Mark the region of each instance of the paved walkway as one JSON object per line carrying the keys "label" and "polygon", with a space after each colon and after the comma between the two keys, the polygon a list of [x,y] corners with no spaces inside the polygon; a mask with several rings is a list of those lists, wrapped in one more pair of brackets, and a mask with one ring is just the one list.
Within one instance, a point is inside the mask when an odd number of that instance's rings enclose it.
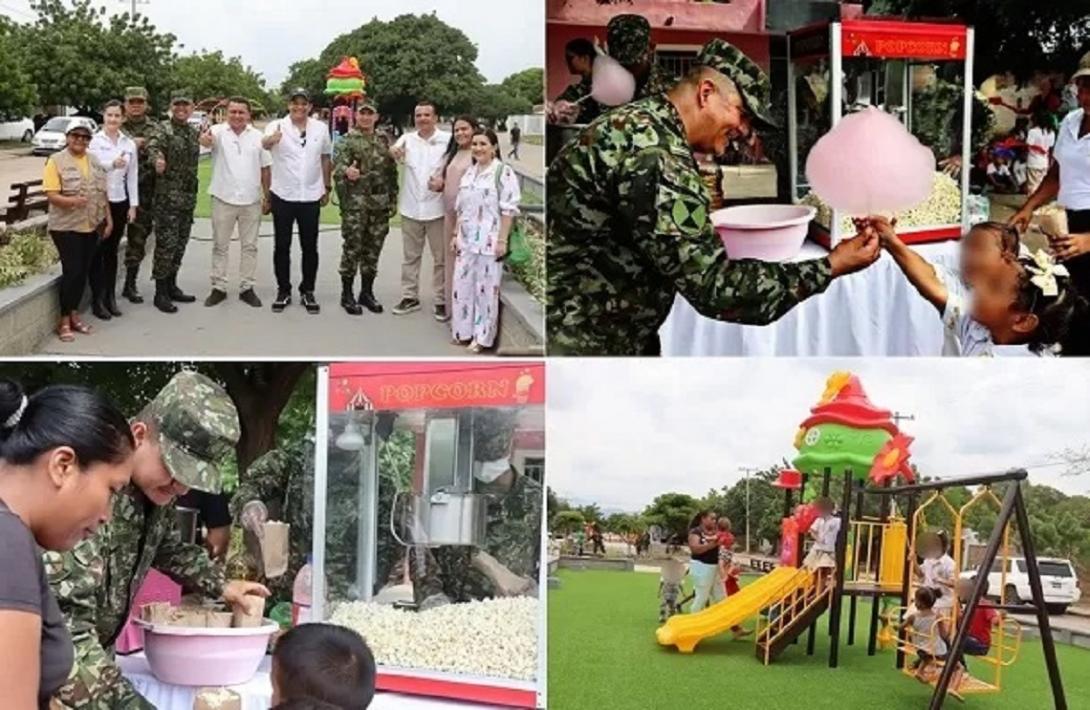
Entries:
{"label": "paved walkway", "polygon": [[[510,160],[509,162],[516,166],[525,173],[534,177],[543,178],[545,173],[544,156],[544,146],[536,145],[523,141],[520,145],[519,154],[519,160]],[[508,154],[510,150],[509,133],[499,133],[500,144],[503,151],[503,159],[508,162]]]}
{"label": "paved walkway", "polygon": [[[230,287],[228,300],[214,308],[204,308],[203,301],[210,291],[211,220],[197,219],[179,278],[179,287],[199,298],[195,304],[179,304],[178,314],[162,314],[150,303],[154,285],[150,282],[151,248],[141,270],[140,288],[146,303],[136,306],[121,298],[119,305],[125,315],[105,323],[85,313],[85,321],[95,327],[93,335],[77,337],[74,343],[62,343],[51,335],[40,344],[39,354],[67,357],[92,356],[123,358],[176,357],[182,354],[190,358],[223,357],[255,359],[279,357],[324,360],[371,356],[387,357],[414,356],[456,357],[466,355],[464,348],[451,345],[448,325],[436,322],[431,314],[432,302],[427,290],[422,290],[422,311],[404,316],[393,316],[389,310],[400,298],[401,235],[393,228],[382,252],[375,295],[387,308],[382,315],[349,316],[339,307],[340,285],[339,266],[341,238],[335,227],[322,232],[319,239],[320,260],[316,296],[323,310],[319,315],[308,315],[298,303],[298,293],[293,293],[294,304],[278,315],[269,309],[275,293],[272,263],[272,222],[264,221],[259,245],[257,293],[265,304],[258,310],[237,300],[237,281]],[[300,252],[296,245],[291,257],[296,289],[300,272]],[[232,243],[230,274],[237,279],[238,243]],[[422,274],[430,273],[430,253],[423,258]]]}

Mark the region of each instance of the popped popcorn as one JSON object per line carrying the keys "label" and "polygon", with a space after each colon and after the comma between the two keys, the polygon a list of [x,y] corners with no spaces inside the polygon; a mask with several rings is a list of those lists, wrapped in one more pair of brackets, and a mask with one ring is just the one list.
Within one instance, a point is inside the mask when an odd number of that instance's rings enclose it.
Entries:
{"label": "popped popcorn", "polygon": [[[961,192],[959,183],[941,171],[936,171],[933,181],[932,190],[928,198],[913,208],[897,213],[898,227],[908,228],[917,227],[930,227],[961,223]],[[802,204],[812,206],[817,210],[816,221],[828,230],[832,217],[832,209],[811,191],[798,201]],[[856,231],[849,215],[841,215],[840,224],[840,235],[851,235]]]}
{"label": "popped popcorn", "polygon": [[396,609],[391,606],[370,602],[347,602],[337,605],[329,622],[352,628],[364,637],[380,665],[480,676],[532,681],[536,678],[538,659],[538,633],[540,609],[538,600],[528,597],[506,598],[453,604],[417,612]]}

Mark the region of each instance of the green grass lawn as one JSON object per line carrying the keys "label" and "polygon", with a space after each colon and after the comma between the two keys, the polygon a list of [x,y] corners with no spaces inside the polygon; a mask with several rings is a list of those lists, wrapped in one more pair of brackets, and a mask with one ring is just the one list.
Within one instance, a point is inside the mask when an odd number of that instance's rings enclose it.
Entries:
{"label": "green grass lawn", "polygon": [[543,136],[535,135],[524,135],[521,139],[524,143],[528,144],[537,145],[543,145]]}
{"label": "green grass lawn", "polygon": [[[916,710],[927,706],[931,689],[895,670],[893,651],[881,651],[872,658],[865,654],[870,605],[860,601],[855,646],[846,646],[846,617],[838,669],[828,669],[827,616],[821,618],[815,656],[805,654],[805,637],[767,668],[755,659],[753,640],[732,641],[729,634],[702,642],[691,656],[657,645],[653,634],[658,625],[657,574],[560,570],[561,587],[548,592],[548,676],[549,706],[569,710],[615,708],[682,710],[721,708],[740,710],[821,709]],[[1015,664],[1003,672],[1003,693],[967,696],[964,706],[950,698],[945,707],[987,710],[1011,709],[1030,710],[1053,707],[1040,642],[1027,639]],[[1090,708],[1090,652],[1062,644],[1057,646],[1069,708]],[[970,670],[992,668],[969,660]]]}
{"label": "green grass lawn", "polygon": [[[207,194],[211,179],[211,160],[206,158],[200,161],[198,175],[199,179],[198,198],[195,216],[199,218],[211,218],[211,197]],[[340,225],[341,219],[339,207],[331,202],[321,210],[320,223],[330,225]],[[391,221],[391,227],[398,227],[400,223],[400,215],[395,214]],[[399,181],[401,169],[399,165]]]}

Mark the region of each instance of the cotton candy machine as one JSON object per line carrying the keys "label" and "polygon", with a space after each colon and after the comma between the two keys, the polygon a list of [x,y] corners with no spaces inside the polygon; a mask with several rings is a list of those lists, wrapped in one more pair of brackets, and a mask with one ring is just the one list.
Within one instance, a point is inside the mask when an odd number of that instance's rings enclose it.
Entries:
{"label": "cotton candy machine", "polygon": [[154,624],[141,620],[134,620],[144,631],[144,649],[151,671],[156,678],[165,683],[187,686],[230,686],[248,682],[255,674],[266,652],[270,638],[280,627],[269,619],[260,626],[252,628],[210,628]]}
{"label": "cotton candy machine", "polygon": [[816,211],[813,207],[802,205],[781,205],[769,204],[737,206],[721,209],[711,213],[711,219],[730,259],[756,259],[764,261],[787,261],[797,256],[808,233],[808,226]]}

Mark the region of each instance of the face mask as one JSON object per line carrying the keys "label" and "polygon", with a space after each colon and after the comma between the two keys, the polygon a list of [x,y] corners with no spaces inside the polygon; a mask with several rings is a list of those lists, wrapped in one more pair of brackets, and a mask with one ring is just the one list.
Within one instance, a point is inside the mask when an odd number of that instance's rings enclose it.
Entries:
{"label": "face mask", "polygon": [[510,469],[510,457],[506,457],[489,462],[474,462],[474,476],[481,482],[485,484],[491,484]]}

